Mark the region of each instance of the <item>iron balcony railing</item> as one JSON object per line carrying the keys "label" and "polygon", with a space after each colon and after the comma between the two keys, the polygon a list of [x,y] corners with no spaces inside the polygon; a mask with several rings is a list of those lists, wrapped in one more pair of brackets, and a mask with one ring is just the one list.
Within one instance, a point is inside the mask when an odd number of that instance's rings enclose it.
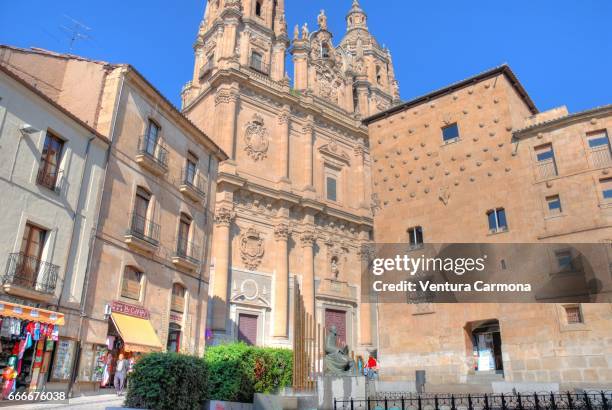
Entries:
{"label": "iron balcony railing", "polygon": [[176,251],[176,256],[186,259],[196,264],[200,262],[198,255],[199,248],[196,244],[189,241],[182,239],[184,238],[179,238],[177,242]]}
{"label": "iron balcony railing", "polygon": [[181,173],[181,184],[186,185],[190,187],[202,195],[205,195],[206,191],[206,180],[200,173],[189,168],[185,167]]}
{"label": "iron balcony railing", "polygon": [[538,175],[538,179],[541,180],[550,178],[558,175],[556,164],[554,160],[549,160],[545,161],[537,163]]}
{"label": "iron balcony railing", "polygon": [[260,60],[252,58],[251,58],[249,66],[253,69],[261,73],[268,75],[269,73],[269,65]]}
{"label": "iron balcony railing", "polygon": [[457,410],[461,409],[470,410],[525,410],[529,409],[540,410],[548,409],[561,410],[593,410],[597,409],[608,410],[612,409],[612,391],[587,391],[570,393],[559,392],[491,394],[428,394],[406,393],[391,393],[379,394],[372,398],[353,399],[349,398],[339,400],[334,398],[333,410],[358,410],[362,409],[373,410],[422,410],[426,409],[437,410]]}
{"label": "iron balcony railing", "polygon": [[606,145],[594,148],[592,148],[590,154],[593,168],[598,168],[607,167],[612,165],[612,157],[610,149],[608,145]]}
{"label": "iron balcony railing", "polygon": [[55,291],[58,278],[59,267],[58,266],[27,255],[23,253],[11,253],[8,260],[5,274],[3,280],[3,284],[11,283],[20,287],[31,289],[44,293],[53,294]]}
{"label": "iron balcony railing", "polygon": [[57,192],[59,190],[62,171],[58,169],[58,166],[50,163],[48,160],[42,159],[39,168],[37,175],[36,182],[39,185],[47,188]]}
{"label": "iron balcony railing", "polygon": [[168,151],[160,144],[159,140],[151,137],[147,135],[140,137],[139,142],[138,150],[139,154],[147,155],[164,169],[168,169]]}
{"label": "iron balcony railing", "polygon": [[131,222],[130,227],[128,230],[127,234],[134,236],[155,246],[159,246],[160,229],[160,225],[157,224],[136,213],[132,213],[130,216]]}

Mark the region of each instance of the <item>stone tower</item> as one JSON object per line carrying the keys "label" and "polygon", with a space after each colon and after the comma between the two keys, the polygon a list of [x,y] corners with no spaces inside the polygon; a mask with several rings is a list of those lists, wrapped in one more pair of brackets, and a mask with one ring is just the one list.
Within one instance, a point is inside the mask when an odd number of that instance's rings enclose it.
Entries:
{"label": "stone tower", "polygon": [[[306,25],[293,31],[293,43],[287,35],[283,0],[209,0],[196,38],[194,75],[182,92],[183,112],[224,149],[231,158],[220,165],[218,182],[210,284],[209,327],[213,334],[213,343],[238,339],[261,345],[290,345],[290,312],[292,289],[296,281],[300,284],[306,309],[323,326],[336,325],[350,349],[359,352],[375,344],[372,305],[360,301],[361,269],[361,247],[370,240],[372,227],[369,143],[367,129],[361,124],[361,117],[376,111],[378,98],[388,106],[396,100],[396,86],[388,52],[380,47],[366,28],[366,15],[355,1],[347,17],[348,30],[340,45],[334,47],[323,10],[318,17],[318,30],[310,34]],[[290,45],[294,63],[295,83],[292,88],[285,71],[285,58]]]}

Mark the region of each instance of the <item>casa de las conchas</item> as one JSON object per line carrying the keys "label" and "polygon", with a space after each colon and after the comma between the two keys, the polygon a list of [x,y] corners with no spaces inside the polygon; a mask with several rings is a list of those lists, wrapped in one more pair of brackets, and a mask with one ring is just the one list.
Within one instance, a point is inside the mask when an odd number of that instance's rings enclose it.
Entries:
{"label": "casa de las conchas", "polygon": [[[334,44],[324,11],[319,14],[317,30],[310,31],[306,24],[288,33],[283,1],[208,1],[195,44],[194,76],[182,92],[183,111],[192,121],[215,139],[231,158],[220,166],[216,206],[211,293],[209,316],[216,341],[254,338],[253,342],[268,345],[289,345],[290,291],[295,277],[302,285],[307,313],[315,312],[321,323],[337,322],[347,342],[354,347],[372,345],[371,305],[359,303],[360,245],[368,241],[372,234],[370,163],[366,129],[360,120],[399,102],[399,96],[389,51],[381,47],[367,27],[367,15],[355,0],[346,17],[347,32],[338,44]],[[287,52],[291,54],[295,79],[292,85],[286,73]]]}

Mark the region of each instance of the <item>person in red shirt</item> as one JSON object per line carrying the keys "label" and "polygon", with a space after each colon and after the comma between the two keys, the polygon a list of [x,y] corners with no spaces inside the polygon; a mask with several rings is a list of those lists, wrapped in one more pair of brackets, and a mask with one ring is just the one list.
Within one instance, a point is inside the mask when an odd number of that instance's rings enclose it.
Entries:
{"label": "person in red shirt", "polygon": [[377,378],[379,369],[378,363],[376,359],[372,354],[370,354],[367,362],[365,367],[367,370],[367,377],[373,380],[373,379]]}

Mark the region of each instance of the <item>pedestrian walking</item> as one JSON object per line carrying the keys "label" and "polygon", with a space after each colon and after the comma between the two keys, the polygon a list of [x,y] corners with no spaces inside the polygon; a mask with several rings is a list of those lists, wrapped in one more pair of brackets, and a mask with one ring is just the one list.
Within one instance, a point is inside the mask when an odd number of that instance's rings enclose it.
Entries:
{"label": "pedestrian walking", "polygon": [[123,354],[119,354],[115,368],[114,383],[115,388],[117,396],[122,396],[125,385],[126,376],[130,366],[129,361],[125,359]]}

